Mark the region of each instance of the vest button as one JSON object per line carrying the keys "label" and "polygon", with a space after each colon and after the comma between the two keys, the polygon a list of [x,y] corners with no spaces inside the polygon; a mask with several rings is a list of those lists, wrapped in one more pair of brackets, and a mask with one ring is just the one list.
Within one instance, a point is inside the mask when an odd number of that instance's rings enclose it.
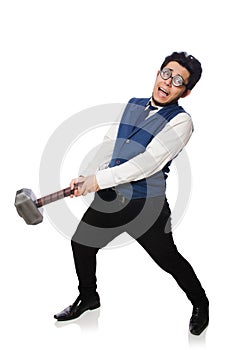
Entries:
{"label": "vest button", "polygon": [[120,160],[116,160],[116,164],[120,164]]}

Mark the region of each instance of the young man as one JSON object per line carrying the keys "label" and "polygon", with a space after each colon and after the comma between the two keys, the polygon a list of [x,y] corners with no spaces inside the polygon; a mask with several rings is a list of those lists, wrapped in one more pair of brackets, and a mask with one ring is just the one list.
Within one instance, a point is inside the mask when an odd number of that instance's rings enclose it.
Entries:
{"label": "young man", "polygon": [[[124,111],[119,126],[113,126],[106,136],[106,140],[114,140],[114,146],[110,155],[108,167],[97,171],[94,175],[80,177],[72,180],[70,185],[73,190],[73,196],[80,196],[92,192],[96,192],[94,200],[84,215],[72,239],[72,247],[76,271],[79,281],[79,296],[73,304],[54,316],[59,322],[78,318],[84,311],[95,309],[100,306],[100,299],[97,292],[96,275],[96,255],[99,250],[121,233],[126,231],[141,245],[161,268],[172,275],[193,305],[193,311],[189,326],[190,332],[198,336],[207,327],[209,320],[208,308],[209,304],[206,294],[191,266],[178,251],[174,243],[171,228],[170,210],[165,194],[167,173],[171,162],[185,146],[191,136],[193,129],[191,118],[178,103],[179,99],[188,96],[193,88],[200,78],[202,71],[200,62],[184,52],[175,52],[166,58],[157,74],[156,80],[151,98],[141,99],[131,98]],[[77,190],[73,185],[81,183]]]}

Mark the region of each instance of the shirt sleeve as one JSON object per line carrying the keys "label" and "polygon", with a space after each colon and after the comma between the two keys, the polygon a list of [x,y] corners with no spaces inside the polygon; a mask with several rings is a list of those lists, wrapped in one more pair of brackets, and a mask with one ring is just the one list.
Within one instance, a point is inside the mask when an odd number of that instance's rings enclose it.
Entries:
{"label": "shirt sleeve", "polygon": [[107,168],[111,160],[115,144],[118,130],[119,124],[120,123],[114,123],[109,129],[105,136],[104,135],[103,144],[101,148],[100,148],[99,152],[98,152],[101,158],[101,162],[98,163],[98,170],[101,170]]}
{"label": "shirt sleeve", "polygon": [[85,158],[84,161],[79,170],[79,174],[83,176],[87,176],[97,172],[97,171],[102,170],[107,168],[112,157],[112,155],[117,135],[118,127],[119,123],[114,122],[116,123],[112,124],[108,131],[105,135],[103,141],[100,146],[97,147],[92,151],[90,156]]}
{"label": "shirt sleeve", "polygon": [[187,113],[180,113],[170,121],[166,125],[153,139],[148,145],[143,153],[139,154],[133,158],[122,164],[111,168],[104,169],[97,171],[96,176],[97,181],[100,188],[101,189],[117,186],[117,185],[146,178],[160,171],[170,160],[174,159],[187,143],[191,136],[193,130],[193,126],[191,118]]}

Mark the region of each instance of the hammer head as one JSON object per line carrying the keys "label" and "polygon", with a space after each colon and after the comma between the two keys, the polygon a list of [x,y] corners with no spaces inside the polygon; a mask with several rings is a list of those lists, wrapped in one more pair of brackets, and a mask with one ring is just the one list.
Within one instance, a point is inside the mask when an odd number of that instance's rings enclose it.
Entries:
{"label": "hammer head", "polygon": [[33,192],[29,189],[24,188],[16,192],[15,202],[15,206],[18,213],[25,221],[26,223],[30,225],[34,225],[42,222],[43,218],[42,212],[42,208],[38,208],[35,203],[36,199],[36,198]]}

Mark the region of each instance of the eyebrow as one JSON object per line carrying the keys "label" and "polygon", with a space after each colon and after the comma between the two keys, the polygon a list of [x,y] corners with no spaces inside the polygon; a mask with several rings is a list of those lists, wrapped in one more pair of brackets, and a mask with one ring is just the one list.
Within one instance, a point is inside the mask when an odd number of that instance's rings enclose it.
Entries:
{"label": "eyebrow", "polygon": [[[184,79],[182,75],[178,73],[176,75],[180,76],[183,80],[184,82]],[[174,70],[174,69],[167,67],[166,68],[173,72]]]}

